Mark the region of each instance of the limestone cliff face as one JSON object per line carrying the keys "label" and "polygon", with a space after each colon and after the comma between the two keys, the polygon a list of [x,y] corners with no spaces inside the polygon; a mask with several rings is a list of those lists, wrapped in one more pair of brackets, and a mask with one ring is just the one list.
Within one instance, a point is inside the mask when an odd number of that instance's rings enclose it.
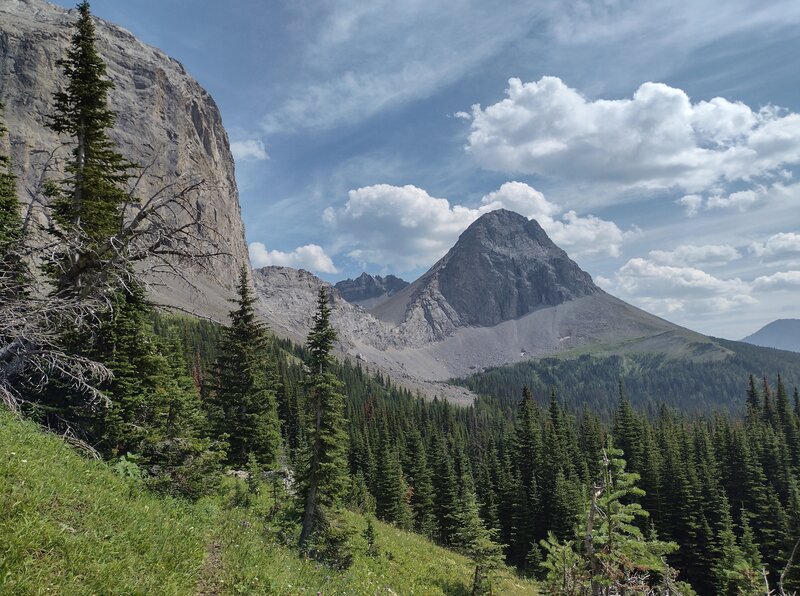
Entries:
{"label": "limestone cliff face", "polygon": [[[234,163],[220,113],[213,99],[185,70],[181,64],[157,49],[146,45],[122,28],[96,18],[99,52],[107,64],[109,77],[116,83],[109,102],[119,117],[111,135],[122,153],[131,161],[143,165],[152,163],[140,187],[140,196],[146,196],[165,184],[177,181],[205,180],[204,188],[197,197],[195,208],[213,220],[223,241],[223,249],[231,257],[222,257],[205,272],[187,272],[202,292],[193,292],[177,279],[164,280],[167,286],[154,289],[158,300],[210,316],[223,318],[230,307],[227,299],[232,296],[238,269],[248,258],[234,172]],[[42,0],[1,0],[0,5],[0,100],[6,105],[5,114],[15,168],[21,179],[20,190],[24,201],[29,200],[26,189],[34,186],[50,151],[59,145],[59,138],[46,128],[47,116],[52,113],[52,95],[64,84],[61,70],[56,64],[68,46],[76,11],[62,9]]]}

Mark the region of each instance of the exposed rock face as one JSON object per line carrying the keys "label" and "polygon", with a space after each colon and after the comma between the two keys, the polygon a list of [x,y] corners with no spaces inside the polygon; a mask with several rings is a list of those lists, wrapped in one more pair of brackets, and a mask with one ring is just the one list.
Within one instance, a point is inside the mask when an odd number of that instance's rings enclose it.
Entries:
{"label": "exposed rock face", "polygon": [[253,275],[254,285],[259,298],[257,309],[275,331],[303,344],[312,325],[313,316],[316,312],[319,289],[325,287],[332,310],[331,321],[338,334],[338,347],[341,352],[356,354],[353,340],[363,337],[370,337],[373,344],[384,350],[392,342],[390,329],[362,309],[344,300],[336,288],[307,271],[278,266],[270,266],[254,270]]}
{"label": "exposed rock face", "polygon": [[[145,197],[169,182],[205,180],[204,188],[197,196],[196,209],[213,220],[223,241],[223,250],[232,256],[219,259],[208,272],[186,272],[202,291],[198,295],[178,280],[167,279],[168,288],[156,289],[157,299],[214,317],[224,317],[230,308],[227,299],[232,296],[239,267],[247,262],[248,257],[234,174],[234,163],[218,108],[209,94],[187,74],[181,64],[155,48],[145,45],[124,29],[97,18],[98,52],[107,63],[109,76],[116,84],[110,95],[111,106],[118,114],[117,123],[111,135],[120,150],[129,160],[143,165],[152,163],[140,186],[139,196]],[[3,0],[0,4],[0,99],[6,106],[5,114],[15,168],[20,176],[22,200],[30,200],[25,189],[34,187],[49,153],[60,144],[59,138],[46,128],[47,117],[52,113],[52,97],[64,81],[57,63],[68,46],[76,14],[41,0]]]}
{"label": "exposed rock face", "polygon": [[366,309],[373,308],[409,285],[409,283],[393,275],[381,276],[373,276],[365,272],[355,279],[349,279],[338,282],[334,286],[343,298],[349,302],[363,307]]}
{"label": "exposed rock face", "polygon": [[432,339],[443,339],[460,327],[477,326],[486,327],[523,316],[541,307],[558,305],[577,298],[602,292],[566,253],[554,244],[537,222],[507,210],[497,210],[483,215],[464,232],[450,251],[411,287],[372,310],[377,317],[409,328],[409,333],[427,335]]}

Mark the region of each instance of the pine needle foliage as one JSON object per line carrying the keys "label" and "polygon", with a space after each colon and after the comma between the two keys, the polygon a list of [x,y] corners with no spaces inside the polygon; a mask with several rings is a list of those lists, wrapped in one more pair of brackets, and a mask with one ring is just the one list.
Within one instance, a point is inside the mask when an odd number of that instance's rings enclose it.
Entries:
{"label": "pine needle foliage", "polygon": [[237,287],[236,308],[230,312],[230,326],[225,329],[222,340],[217,348],[216,381],[210,398],[210,415],[216,436],[228,436],[228,462],[235,466],[244,466],[251,455],[263,466],[275,466],[281,449],[281,438],[275,391],[276,380],[269,356],[269,338],[266,326],[256,315],[254,307],[256,299],[250,284],[248,269],[242,266]]}

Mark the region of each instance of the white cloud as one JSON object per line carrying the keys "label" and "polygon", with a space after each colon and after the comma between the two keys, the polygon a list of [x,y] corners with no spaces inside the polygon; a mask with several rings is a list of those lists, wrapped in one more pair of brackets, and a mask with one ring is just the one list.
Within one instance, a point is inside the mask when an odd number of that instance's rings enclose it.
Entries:
{"label": "white cloud", "polygon": [[640,305],[647,310],[663,315],[690,310],[694,313],[712,312],[717,313],[739,307],[756,304],[757,300],[751,294],[751,285],[738,278],[722,279],[695,267],[666,265],[642,258],[635,258],[630,260],[618,270],[608,289]]}
{"label": "white cloud", "polygon": [[720,208],[727,208],[736,209],[741,212],[745,211],[766,195],[766,189],[762,187],[755,189],[749,189],[732,193],[727,196],[714,195],[709,197],[705,203],[705,209],[708,210]]}
{"label": "white cloud", "polygon": [[424,190],[411,185],[401,187],[382,184],[351,190],[344,208],[337,210],[328,207],[323,214],[323,221],[338,229],[345,238],[342,243],[350,248],[347,255],[362,262],[392,267],[399,271],[407,271],[432,264],[452,246],[462,231],[483,214],[501,208],[508,209],[537,220],[554,241],[572,256],[603,254],[618,256],[621,244],[637,230],[623,232],[616,224],[590,215],[581,217],[574,211],[563,212],[559,206],[547,200],[542,193],[524,183],[508,181],[497,190],[484,196],[479,207],[473,208],[451,203],[445,198],[432,197]]}
{"label": "white cloud", "polygon": [[315,244],[310,244],[299,247],[290,253],[277,250],[268,250],[262,242],[252,242],[249,246],[250,259],[253,266],[257,268],[274,265],[305,269],[317,273],[339,273],[332,260],[321,247]]}
{"label": "white cloud", "polygon": [[778,261],[788,259],[800,258],[800,234],[792,232],[788,233],[778,233],[771,236],[764,243],[752,243],[750,246],[750,252],[766,261]]}
{"label": "white cloud", "polygon": [[[619,188],[660,189],[679,188],[691,194],[680,201],[691,214],[699,209],[699,201],[693,194],[718,188],[719,184],[781,174],[783,166],[800,163],[800,115],[771,108],[754,111],[744,104],[721,98],[693,103],[684,91],[659,83],[648,82],[641,85],[630,99],[590,101],[555,77],[544,77],[536,82],[524,83],[516,78],[510,79],[506,98],[488,107],[473,106],[471,129],[467,148],[481,165],[489,169],[607,183]],[[722,198],[712,198],[706,208],[729,206],[741,208],[757,198],[745,191]]]}
{"label": "white cloud", "polygon": [[699,211],[703,203],[703,198],[701,195],[693,194],[683,196],[676,202],[685,208],[686,214],[690,217],[694,217]]}
{"label": "white cloud", "polygon": [[753,283],[753,287],[758,290],[764,291],[779,290],[795,290],[800,289],[800,271],[786,271],[757,277]]}
{"label": "white cloud", "polygon": [[261,161],[269,159],[263,141],[256,139],[248,139],[250,140],[235,141],[230,144],[230,148],[234,158],[238,161]]}
{"label": "white cloud", "polygon": [[654,250],[649,252],[649,258],[658,263],[669,265],[724,265],[741,257],[739,251],[731,245],[682,245],[671,251]]}

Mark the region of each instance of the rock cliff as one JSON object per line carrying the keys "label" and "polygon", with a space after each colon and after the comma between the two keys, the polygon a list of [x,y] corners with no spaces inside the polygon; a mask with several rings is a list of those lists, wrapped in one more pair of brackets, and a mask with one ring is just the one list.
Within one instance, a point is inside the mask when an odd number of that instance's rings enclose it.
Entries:
{"label": "rock cliff", "polygon": [[338,282],[334,286],[346,301],[361,306],[366,309],[373,308],[386,300],[409,285],[409,283],[393,275],[388,275],[384,277],[378,275],[374,276],[365,272],[355,279],[349,279]]}
{"label": "rock cliff", "polygon": [[[213,99],[185,70],[182,65],[159,50],[144,44],[127,31],[97,18],[98,51],[107,64],[109,75],[116,85],[110,94],[111,107],[119,114],[111,136],[128,160],[142,165],[151,164],[140,186],[140,196],[147,196],[159,187],[176,181],[205,180],[204,187],[196,198],[195,207],[214,221],[229,256],[218,259],[209,270],[187,273],[202,291],[194,293],[178,279],[164,279],[167,286],[154,289],[158,300],[219,319],[226,316],[239,268],[248,258],[234,172],[234,164],[220,113]],[[5,116],[15,168],[20,176],[22,200],[29,200],[26,188],[34,187],[49,153],[59,145],[59,138],[46,128],[47,117],[52,111],[52,97],[64,81],[57,63],[68,46],[76,11],[63,9],[42,0],[3,0],[0,4],[0,100],[6,105]]]}

